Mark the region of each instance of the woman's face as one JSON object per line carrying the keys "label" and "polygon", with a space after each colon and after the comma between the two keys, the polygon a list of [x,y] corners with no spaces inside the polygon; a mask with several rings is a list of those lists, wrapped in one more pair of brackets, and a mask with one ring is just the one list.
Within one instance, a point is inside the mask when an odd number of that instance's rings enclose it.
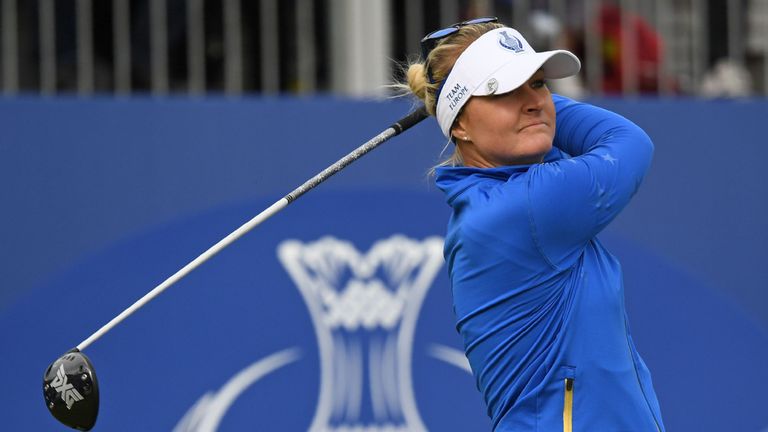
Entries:
{"label": "woman's face", "polygon": [[466,166],[489,167],[538,163],[551,149],[555,131],[555,110],[551,95],[543,78],[543,74],[540,70],[524,84],[510,92],[498,95],[472,97],[465,105],[452,130],[453,136],[458,139],[457,143]]}

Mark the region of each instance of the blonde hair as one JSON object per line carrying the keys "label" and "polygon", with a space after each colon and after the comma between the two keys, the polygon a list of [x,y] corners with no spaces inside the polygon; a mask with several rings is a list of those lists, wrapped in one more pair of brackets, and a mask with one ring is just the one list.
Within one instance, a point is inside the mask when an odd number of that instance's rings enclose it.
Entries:
{"label": "blonde hair", "polygon": [[[498,23],[483,23],[463,26],[455,33],[441,40],[429,54],[426,60],[421,59],[409,62],[404,69],[406,83],[396,86],[411,93],[423,102],[428,113],[432,116],[436,116],[437,93],[442,83],[450,72],[456,61],[463,51],[473,42],[489,31],[504,26]],[[433,174],[435,168],[442,166],[455,166],[464,165],[458,145],[451,156],[440,163],[429,172]],[[430,84],[427,74],[427,67],[430,67],[433,80]],[[450,144],[449,141],[444,148],[441,155],[446,151]]]}

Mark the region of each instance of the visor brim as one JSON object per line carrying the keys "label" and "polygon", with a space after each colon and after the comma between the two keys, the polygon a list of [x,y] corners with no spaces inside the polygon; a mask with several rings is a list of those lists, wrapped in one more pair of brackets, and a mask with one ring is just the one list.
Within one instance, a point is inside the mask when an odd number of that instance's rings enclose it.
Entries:
{"label": "visor brim", "polygon": [[[472,96],[485,96],[495,94],[503,94],[515,90],[529,80],[537,71],[542,70],[546,79],[558,79],[575,75],[579,72],[581,64],[578,58],[570,52],[565,50],[555,50],[543,52],[527,54],[525,59],[513,58],[491,74],[472,92]],[[489,85],[490,80],[495,80],[494,85]]]}

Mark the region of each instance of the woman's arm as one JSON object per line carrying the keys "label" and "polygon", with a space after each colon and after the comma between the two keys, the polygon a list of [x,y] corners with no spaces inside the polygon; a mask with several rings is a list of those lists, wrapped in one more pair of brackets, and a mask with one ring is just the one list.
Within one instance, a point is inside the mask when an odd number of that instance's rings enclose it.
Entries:
{"label": "woman's arm", "polygon": [[531,229],[538,248],[554,267],[567,267],[580,253],[582,248],[611,221],[619,214],[637,190],[650,164],[654,147],[647,134],[632,122],[619,115],[600,108],[554,95],[557,125],[554,145],[574,157],[531,167],[528,189]]}

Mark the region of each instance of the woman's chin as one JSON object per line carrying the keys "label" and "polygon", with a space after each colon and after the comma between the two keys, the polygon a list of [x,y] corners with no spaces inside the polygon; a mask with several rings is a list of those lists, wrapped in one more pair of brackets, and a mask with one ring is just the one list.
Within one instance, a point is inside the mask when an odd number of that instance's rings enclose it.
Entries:
{"label": "woman's chin", "polygon": [[542,162],[545,156],[551,151],[552,147],[551,140],[549,142],[542,140],[542,142],[536,143],[531,143],[527,147],[525,152],[515,157],[514,160],[521,161],[517,164],[530,164]]}

